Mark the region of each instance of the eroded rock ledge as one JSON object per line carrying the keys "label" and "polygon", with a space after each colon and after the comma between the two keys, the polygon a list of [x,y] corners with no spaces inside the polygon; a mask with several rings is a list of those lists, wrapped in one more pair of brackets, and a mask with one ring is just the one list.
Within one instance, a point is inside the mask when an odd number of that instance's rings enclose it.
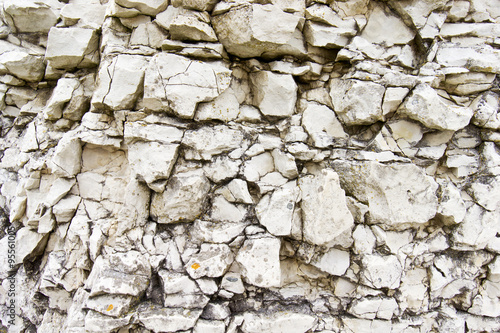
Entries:
{"label": "eroded rock ledge", "polygon": [[[351,0],[229,1],[205,0],[0,0],[0,226],[0,332],[142,332],[241,333],[382,332],[500,332],[500,113],[499,109],[500,39],[500,8],[495,0]],[[12,320],[7,305],[16,304],[16,317]],[[15,257],[9,262],[8,248],[15,248]]]}

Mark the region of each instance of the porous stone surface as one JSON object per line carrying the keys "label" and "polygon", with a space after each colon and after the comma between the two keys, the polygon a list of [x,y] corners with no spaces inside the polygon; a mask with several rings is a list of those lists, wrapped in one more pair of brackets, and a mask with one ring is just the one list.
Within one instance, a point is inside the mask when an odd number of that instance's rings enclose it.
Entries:
{"label": "porous stone surface", "polygon": [[500,8],[497,0],[322,0],[314,1],[296,0],[2,0],[0,8],[0,332],[98,333],[223,333],[500,332],[500,78]]}

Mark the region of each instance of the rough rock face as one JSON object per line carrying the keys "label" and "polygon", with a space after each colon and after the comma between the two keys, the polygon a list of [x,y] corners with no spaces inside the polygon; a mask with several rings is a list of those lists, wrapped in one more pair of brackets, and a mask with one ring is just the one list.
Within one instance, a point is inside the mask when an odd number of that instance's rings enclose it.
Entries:
{"label": "rough rock face", "polygon": [[345,0],[318,1],[292,0],[251,1],[245,0],[2,0],[0,10],[0,332],[221,333],[500,332],[500,57],[500,11],[497,0],[407,0],[403,1]]}

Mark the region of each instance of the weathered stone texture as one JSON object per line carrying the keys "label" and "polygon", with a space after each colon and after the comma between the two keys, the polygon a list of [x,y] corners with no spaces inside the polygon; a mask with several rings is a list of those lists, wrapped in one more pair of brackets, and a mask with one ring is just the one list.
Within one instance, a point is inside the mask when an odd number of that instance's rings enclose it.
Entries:
{"label": "weathered stone texture", "polygon": [[221,333],[500,332],[500,101],[499,97],[500,51],[500,7],[497,0],[421,0],[417,1],[325,0],[216,1],[210,0],[2,0],[0,8],[0,332]]}

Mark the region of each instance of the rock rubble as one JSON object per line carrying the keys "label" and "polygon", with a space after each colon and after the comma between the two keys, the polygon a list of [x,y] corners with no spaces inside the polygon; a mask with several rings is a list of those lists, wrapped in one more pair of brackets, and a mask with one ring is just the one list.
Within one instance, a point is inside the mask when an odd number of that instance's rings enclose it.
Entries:
{"label": "rock rubble", "polygon": [[136,0],[0,0],[0,332],[102,332],[117,333],[182,332],[199,333],[500,332],[500,79],[500,10],[495,0],[316,1]]}

